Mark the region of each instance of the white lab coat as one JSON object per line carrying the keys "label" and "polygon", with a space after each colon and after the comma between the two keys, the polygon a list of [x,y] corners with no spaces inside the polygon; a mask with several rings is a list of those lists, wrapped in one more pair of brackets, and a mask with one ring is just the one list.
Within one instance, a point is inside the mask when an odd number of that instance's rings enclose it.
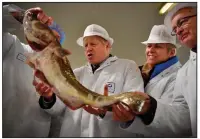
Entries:
{"label": "white lab coat", "polygon": [[[143,82],[140,71],[137,65],[132,60],[119,59],[115,56],[109,58],[96,70],[94,74],[93,73],[90,65],[88,64],[80,68],[73,70],[78,80],[87,88],[98,93],[103,94],[104,90],[104,85],[109,83],[109,95],[117,94],[121,92],[130,91],[144,91]],[[97,116],[92,115],[87,112],[81,108],[77,110],[73,111],[65,107],[61,101],[57,98],[57,100],[55,104],[52,108],[46,111],[53,113],[58,113],[63,107],[66,108],[62,126],[61,129],[60,137],[137,137],[137,134],[130,133],[122,130],[119,126],[119,122],[113,121],[111,112],[107,112],[106,116],[103,119]]]}
{"label": "white lab coat", "polygon": [[[137,118],[136,119],[132,125],[125,130],[132,132],[135,130],[134,132],[137,132],[148,136],[161,137],[187,137],[191,136],[193,131],[193,136],[196,137],[197,130],[196,129],[197,122],[196,117],[196,92],[197,94],[196,87],[196,53],[195,53],[191,51],[190,54],[190,58],[186,64],[178,71],[175,83],[173,94],[173,102],[168,104],[162,102],[162,99],[158,100],[156,113],[153,121],[150,125],[146,126],[143,124],[141,124],[141,119]],[[139,124],[142,126],[135,126]],[[192,124],[192,128],[191,130],[191,126]],[[153,94],[150,95],[154,96]]]}
{"label": "white lab coat", "polygon": [[2,112],[3,120],[2,118],[3,124],[3,137],[48,137],[50,125],[51,118],[49,114],[43,111],[38,104],[38,99],[35,89],[32,84],[33,78],[33,70],[27,65],[23,62],[25,58],[23,54],[26,52],[30,52],[31,50],[29,46],[24,44],[20,42],[16,36],[9,33],[3,33],[3,73],[3,84],[2,99],[3,103]]}
{"label": "white lab coat", "polygon": [[196,53],[192,51],[190,51],[190,58],[187,62],[182,68],[179,72],[178,76],[177,77],[177,86],[176,91],[182,93],[189,107],[190,113],[190,118],[191,122],[192,132],[193,137],[197,137],[197,85],[196,87],[197,81],[197,72],[196,61],[197,63]]}

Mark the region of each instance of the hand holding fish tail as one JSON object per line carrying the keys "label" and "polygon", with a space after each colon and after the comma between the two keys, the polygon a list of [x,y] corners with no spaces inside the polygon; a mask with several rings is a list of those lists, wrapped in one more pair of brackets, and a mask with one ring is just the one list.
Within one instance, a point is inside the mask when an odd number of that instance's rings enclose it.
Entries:
{"label": "hand holding fish tail", "polygon": [[122,122],[126,122],[129,121],[134,120],[136,114],[133,113],[130,108],[123,103],[122,102],[118,102],[120,103],[114,104],[112,106],[113,116],[113,120]]}
{"label": "hand holding fish tail", "polygon": [[136,96],[145,98],[144,104],[143,105],[140,111],[134,108],[136,106],[132,106],[136,104],[135,103],[131,104],[128,105],[122,102],[117,103],[112,105],[113,116],[113,120],[114,120],[122,122],[127,122],[133,120],[134,120],[136,115],[143,115],[148,112],[149,109],[151,104],[150,103],[150,98],[146,93],[140,92],[134,92],[133,94]]}

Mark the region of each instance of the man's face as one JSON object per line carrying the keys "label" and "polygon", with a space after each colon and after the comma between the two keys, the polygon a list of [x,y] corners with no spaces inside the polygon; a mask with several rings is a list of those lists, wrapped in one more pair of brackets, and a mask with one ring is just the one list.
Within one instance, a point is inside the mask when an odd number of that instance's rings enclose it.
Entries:
{"label": "man's face", "polygon": [[[184,8],[180,10],[179,10],[172,18],[171,24],[172,22],[172,28],[175,32],[179,41],[184,45],[191,48],[195,47],[197,44],[197,19],[195,15],[196,15],[196,11],[194,9],[190,8]],[[177,27],[178,26],[180,27]]]}
{"label": "man's face", "polygon": [[97,64],[102,62],[109,55],[111,46],[109,45],[107,41],[102,38],[98,36],[88,36],[90,37],[85,37],[84,40],[85,55],[89,63],[93,64]]}
{"label": "man's face", "polygon": [[168,45],[170,44],[159,43],[161,44],[157,43],[159,44],[148,44],[146,47],[146,57],[147,61],[145,61],[151,65],[155,65],[163,62],[168,60],[170,58],[175,55],[175,49],[173,49],[169,50],[167,45]]}

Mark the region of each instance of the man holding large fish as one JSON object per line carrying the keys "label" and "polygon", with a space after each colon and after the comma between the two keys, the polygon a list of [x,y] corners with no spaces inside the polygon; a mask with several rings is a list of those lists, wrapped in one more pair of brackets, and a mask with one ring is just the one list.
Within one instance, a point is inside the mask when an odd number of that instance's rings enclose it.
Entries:
{"label": "man holding large fish", "polygon": [[[44,68],[52,70],[58,66],[52,63],[53,67],[49,67],[48,64],[47,56],[42,58],[43,55],[49,55],[49,49],[51,46],[55,53],[55,57],[59,57],[57,50],[62,51],[58,43],[48,47],[41,52],[41,56],[36,58],[30,56],[28,63],[32,63],[36,67],[38,66],[34,59],[38,59],[38,63],[40,63],[39,70],[43,72],[49,84],[55,88],[51,98],[49,93],[40,93],[43,95],[40,99],[40,106],[53,114],[58,113],[65,109],[65,116],[62,124],[60,136],[65,137],[114,137],[124,136],[125,137],[132,137],[137,135],[122,130],[119,126],[119,122],[112,120],[112,112],[101,113],[106,109],[110,109],[114,103],[121,102],[125,105],[130,103],[134,103],[132,108],[141,113],[146,103],[142,96],[134,96],[134,91],[143,91],[143,83],[141,75],[137,65],[133,61],[124,59],[119,59],[115,56],[110,55],[110,51],[113,43],[113,39],[109,37],[107,31],[102,27],[93,23],[85,29],[84,36],[79,38],[77,42],[79,45],[84,47],[86,56],[88,60],[88,64],[80,68],[74,70],[75,77],[72,71],[66,67],[70,66],[66,58],[67,53],[59,56],[66,62],[61,65],[67,64],[62,68],[68,76],[59,72],[46,74],[48,71]],[[94,106],[103,110],[98,113],[106,116],[104,118],[90,114],[83,109]],[[37,90],[40,92],[47,92],[49,91],[44,91],[46,87],[40,83],[38,84],[34,80]],[[108,85],[109,96],[104,96],[102,93],[106,84]],[[61,101],[62,101],[70,107],[66,107]],[[60,78],[57,83],[54,81]],[[54,97],[56,93],[58,97]],[[130,117],[131,121],[134,117]],[[53,71],[59,71],[57,69]],[[41,87],[41,91],[38,90]]]}

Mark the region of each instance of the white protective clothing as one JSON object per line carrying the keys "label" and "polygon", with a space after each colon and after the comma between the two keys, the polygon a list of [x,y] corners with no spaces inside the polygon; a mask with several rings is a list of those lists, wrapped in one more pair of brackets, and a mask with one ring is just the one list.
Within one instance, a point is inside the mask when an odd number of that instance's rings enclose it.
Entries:
{"label": "white protective clothing", "polygon": [[[179,86],[180,86],[183,88],[176,90],[182,93],[189,107],[190,113],[191,123],[192,129],[192,133],[193,137],[197,137],[197,121],[196,117],[197,113],[196,114],[197,104],[197,100],[196,96],[197,91],[196,86],[197,81],[196,70],[196,53],[191,51],[190,54],[190,58],[181,71],[180,70],[178,81],[177,80],[178,84],[180,82]],[[168,27],[168,28],[172,30],[171,21],[172,17],[181,9],[188,7],[195,8],[193,9],[197,10],[197,2],[193,2],[189,3],[178,3],[169,11],[165,17],[164,22]]]}
{"label": "white protective clothing", "polygon": [[2,93],[3,93],[2,97],[3,105],[2,109],[3,125],[3,137],[48,137],[50,125],[51,118],[49,114],[44,112],[37,103],[38,99],[35,89],[32,84],[33,78],[33,71],[30,67],[23,62],[25,58],[23,54],[26,52],[31,51],[29,46],[22,44],[17,38],[17,37],[8,33],[4,33],[3,36],[3,89]]}
{"label": "white protective clothing", "polygon": [[[83,85],[87,88],[98,93],[103,94],[104,90],[104,84],[108,84],[109,95],[116,94],[121,92],[132,91],[144,91],[143,82],[140,71],[137,65],[133,61],[129,60],[119,59],[115,56],[116,57],[111,57],[106,60],[93,74],[91,66],[88,64],[84,66],[74,70],[75,75],[82,85]],[[137,134],[135,134],[124,131],[119,126],[120,123],[116,121],[113,121],[111,112],[107,112],[105,117],[103,119],[97,116],[90,114],[81,108],[74,111],[69,109],[64,106],[62,102],[57,98],[56,102],[52,108],[47,111],[51,113],[57,113],[65,107],[65,115],[61,129],[60,137],[137,137]]]}
{"label": "white protective clothing", "polygon": [[[170,110],[171,105],[173,100],[173,95],[174,86],[176,81],[177,73],[181,66],[182,65],[178,62],[166,69],[162,72],[153,78],[149,81],[145,88],[145,92],[157,100],[157,108],[154,120],[150,125],[144,125],[140,118],[137,117],[129,127],[124,129],[131,132],[141,134],[140,138],[141,137],[182,137],[191,135],[190,122],[187,127],[183,126],[185,123],[180,120],[187,120],[188,118],[189,118],[187,104],[184,103],[182,111],[181,110],[181,105],[180,106],[180,111],[183,112],[179,115],[177,115],[178,116],[185,113],[186,115],[187,116],[182,115],[183,119],[181,117],[180,119],[173,117],[173,123],[169,123],[170,130],[164,125],[166,124],[171,121],[166,120],[167,118],[171,118],[169,114],[166,112],[165,114],[165,111]],[[176,117],[175,109],[172,109],[171,111],[172,115],[174,111],[174,115]],[[168,108],[163,108],[165,105],[170,107],[167,109]],[[184,128],[183,132],[179,132]],[[176,126],[180,128],[176,129]],[[179,108],[177,105],[177,110]],[[161,122],[163,125],[160,125]],[[163,117],[159,117],[163,115]],[[185,122],[188,123],[187,121]]]}
{"label": "white protective clothing", "polygon": [[192,51],[190,51],[190,58],[188,61],[182,68],[179,72],[177,76],[177,84],[176,91],[182,93],[189,107],[190,112],[190,116],[192,131],[192,135],[193,137],[197,137],[197,85],[196,87],[197,81],[197,66],[196,68],[197,58],[196,53]]}
{"label": "white protective clothing", "polygon": [[[188,137],[192,135],[193,137],[197,137],[197,103],[196,98],[197,94],[196,85],[196,53],[195,53],[191,51],[190,54],[190,58],[186,64],[178,71],[176,80],[173,93],[173,102],[169,104],[165,104],[161,101],[157,101],[157,108],[153,122],[150,125],[146,126],[141,124],[141,126],[137,126],[142,121],[138,118],[136,118],[136,119],[132,125],[126,129],[126,130],[138,133],[143,134],[151,135],[153,132],[153,136],[160,137]],[[154,131],[156,132],[154,135]]]}
{"label": "white protective clothing", "polygon": [[[123,126],[124,129],[129,131],[135,133],[141,134],[141,136],[150,137],[189,137],[191,134],[191,129],[189,117],[189,112],[187,104],[185,100],[180,91],[174,92],[174,90],[180,89],[179,82],[181,82],[177,80],[183,80],[188,78],[183,79],[176,76],[180,67],[182,65],[178,62],[169,67],[153,78],[149,81],[145,88],[145,92],[157,100],[157,107],[155,115],[153,122],[149,125],[145,126],[139,118],[137,117],[133,122],[128,128]],[[163,25],[155,25],[152,29],[150,34],[148,40],[142,43],[146,45],[149,43],[171,43],[178,47],[175,43],[175,37],[172,37],[167,30],[167,27]]]}
{"label": "white protective clothing", "polygon": [[3,71],[2,78],[3,76],[2,95],[2,120],[3,124],[2,131],[3,129],[2,136],[5,137],[48,137],[49,133],[50,123],[51,119],[50,115],[42,110],[38,104],[38,98],[35,89],[32,84],[33,78],[33,70],[29,66],[24,63],[25,58],[24,53],[27,52],[32,52],[29,46],[22,43],[19,40],[16,36],[9,33],[6,31],[11,31],[17,27],[19,27],[15,29],[19,29],[20,25],[14,18],[7,13],[7,8],[3,7],[3,44],[2,53]]}

